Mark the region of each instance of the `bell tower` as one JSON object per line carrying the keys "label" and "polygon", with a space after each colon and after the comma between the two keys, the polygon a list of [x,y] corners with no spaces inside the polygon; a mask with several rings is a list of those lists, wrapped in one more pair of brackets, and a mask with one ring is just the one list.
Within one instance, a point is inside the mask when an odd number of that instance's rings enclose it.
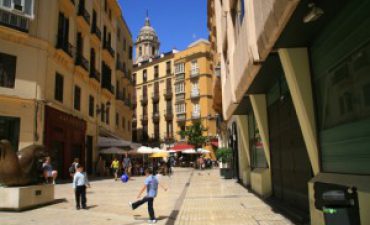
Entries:
{"label": "bell tower", "polygon": [[155,57],[159,55],[159,51],[160,43],[157,35],[153,27],[151,27],[150,20],[147,11],[147,15],[146,17],[144,26],[142,27],[135,43],[136,47],[136,58],[135,62],[138,63],[148,60]]}

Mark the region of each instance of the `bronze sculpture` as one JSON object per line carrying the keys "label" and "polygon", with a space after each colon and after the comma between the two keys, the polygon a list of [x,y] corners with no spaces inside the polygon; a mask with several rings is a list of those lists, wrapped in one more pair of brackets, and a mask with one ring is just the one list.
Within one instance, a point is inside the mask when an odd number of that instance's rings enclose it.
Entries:
{"label": "bronze sculpture", "polygon": [[42,160],[47,154],[45,147],[38,145],[31,145],[22,149],[17,152],[13,150],[11,145],[9,141],[5,140],[0,140],[0,186],[22,186],[27,185],[36,184],[42,181]]}

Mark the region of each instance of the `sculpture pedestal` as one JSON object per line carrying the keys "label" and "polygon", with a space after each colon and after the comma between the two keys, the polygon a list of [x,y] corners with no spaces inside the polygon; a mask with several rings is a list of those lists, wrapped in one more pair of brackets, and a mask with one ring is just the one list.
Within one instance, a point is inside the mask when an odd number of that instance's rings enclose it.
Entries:
{"label": "sculpture pedestal", "polygon": [[0,210],[22,211],[23,210],[29,209],[48,204],[55,202],[54,195],[54,185],[49,185],[43,184],[41,185],[33,185],[21,187],[0,187]]}

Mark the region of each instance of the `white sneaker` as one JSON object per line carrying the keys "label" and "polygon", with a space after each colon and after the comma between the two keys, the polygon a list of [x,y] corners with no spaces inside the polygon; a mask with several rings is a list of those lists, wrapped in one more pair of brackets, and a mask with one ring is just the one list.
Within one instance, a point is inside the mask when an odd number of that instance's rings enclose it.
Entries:
{"label": "white sneaker", "polygon": [[132,209],[133,209],[132,202],[128,202],[128,203],[131,208]]}
{"label": "white sneaker", "polygon": [[158,221],[155,219],[153,220],[148,220],[148,223],[150,224],[154,224]]}

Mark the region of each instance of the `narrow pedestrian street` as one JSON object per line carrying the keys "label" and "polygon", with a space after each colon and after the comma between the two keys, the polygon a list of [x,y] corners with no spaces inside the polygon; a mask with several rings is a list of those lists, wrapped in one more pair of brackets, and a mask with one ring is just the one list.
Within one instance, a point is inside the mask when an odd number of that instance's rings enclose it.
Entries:
{"label": "narrow pedestrian street", "polygon": [[[159,181],[170,189],[166,193],[161,188],[154,204],[158,220],[157,224],[174,224],[178,225],[189,224],[193,225],[222,224],[234,225],[238,224],[249,225],[275,225],[292,224],[280,214],[276,213],[265,203],[233,180],[226,180],[220,177],[218,169],[200,171],[191,169],[176,168],[173,177],[161,177]],[[88,190],[87,196],[89,209],[77,211],[74,206],[74,198],[71,184],[57,184],[55,190],[56,198],[65,200],[64,202],[20,213],[8,212],[0,212],[0,225],[34,225],[38,224],[61,225],[78,225],[82,224],[93,225],[134,225],[147,224],[148,215],[146,204],[134,211],[129,208],[128,202],[135,199],[144,182],[144,177],[133,177],[129,182],[123,183],[119,181],[115,182],[111,179],[100,180],[91,182],[92,188]]]}

